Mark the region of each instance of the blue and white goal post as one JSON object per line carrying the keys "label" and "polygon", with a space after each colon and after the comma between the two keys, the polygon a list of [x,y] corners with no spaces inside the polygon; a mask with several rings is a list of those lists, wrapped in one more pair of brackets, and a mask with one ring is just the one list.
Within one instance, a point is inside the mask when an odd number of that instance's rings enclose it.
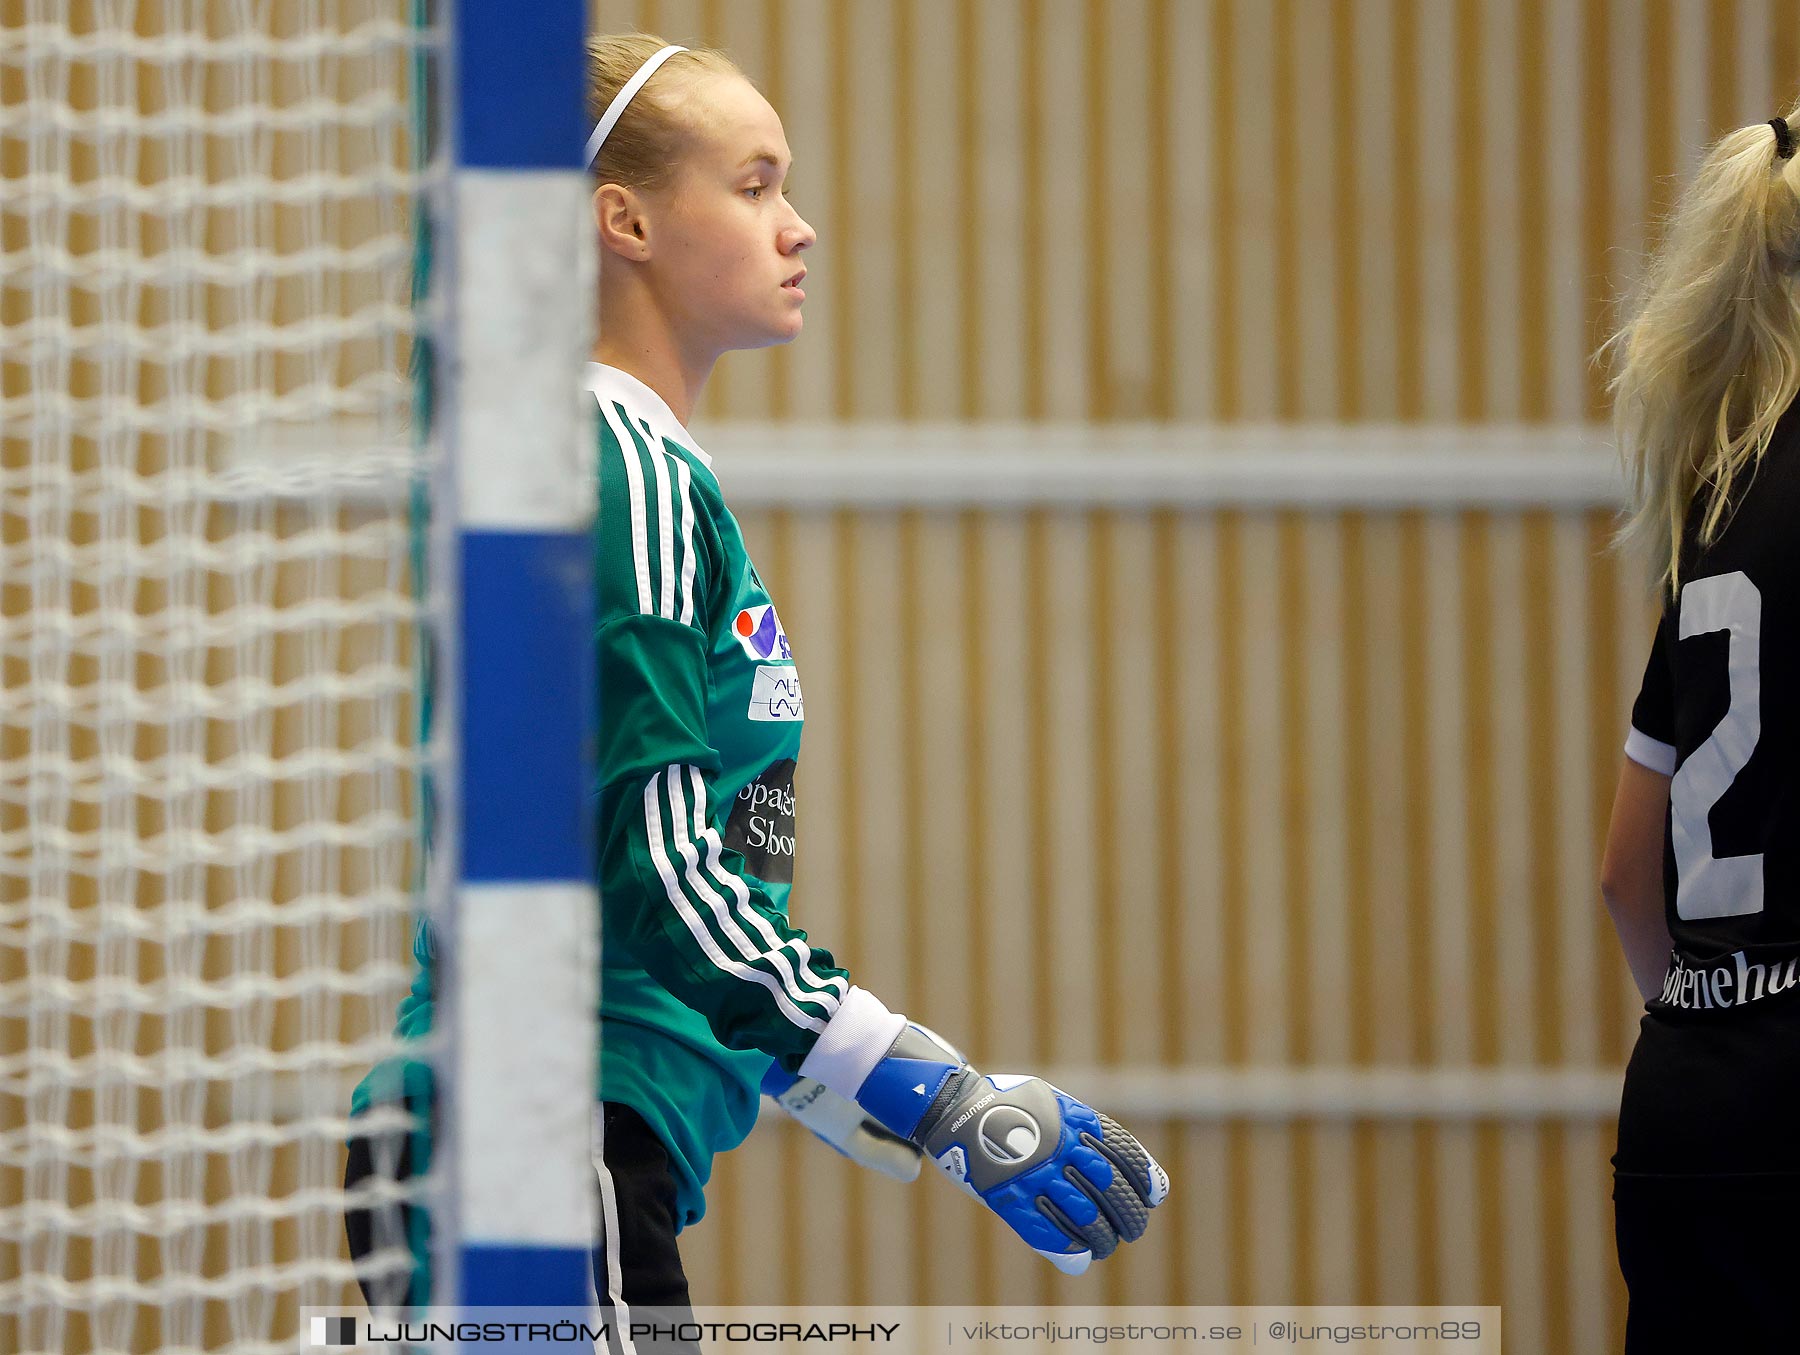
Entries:
{"label": "blue and white goal post", "polygon": [[586,0],[450,0],[441,11],[449,36],[437,110],[451,170],[434,215],[435,403],[446,453],[436,494],[435,578],[455,590],[436,712],[450,766],[441,772],[439,868],[454,869],[454,887],[438,890],[440,987],[439,1142],[435,1147],[433,1294],[435,1305],[584,1306],[589,1302],[594,1199],[591,1134],[595,1090],[598,923],[590,801],[597,715],[592,644],[593,415],[580,378],[592,344],[596,242],[589,224],[584,153]]}

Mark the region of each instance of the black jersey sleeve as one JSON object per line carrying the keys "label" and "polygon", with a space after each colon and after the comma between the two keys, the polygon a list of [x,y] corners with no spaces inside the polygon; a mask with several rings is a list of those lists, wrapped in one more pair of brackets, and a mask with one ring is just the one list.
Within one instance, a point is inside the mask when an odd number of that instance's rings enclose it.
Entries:
{"label": "black jersey sleeve", "polygon": [[1669,622],[1666,616],[1656,629],[1640,689],[1632,710],[1631,723],[1624,750],[1627,757],[1650,770],[1672,776],[1677,766],[1672,659],[1668,643]]}

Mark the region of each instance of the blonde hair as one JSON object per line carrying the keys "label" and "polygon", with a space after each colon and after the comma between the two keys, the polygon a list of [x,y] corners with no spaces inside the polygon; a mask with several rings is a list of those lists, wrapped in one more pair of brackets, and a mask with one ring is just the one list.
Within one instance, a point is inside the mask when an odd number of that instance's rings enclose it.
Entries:
{"label": "blonde hair", "polygon": [[[681,98],[706,74],[743,75],[731,58],[712,48],[689,48],[670,57],[633,98],[610,133],[591,172],[599,183],[616,183],[644,191],[655,191],[670,182],[693,127],[684,117]],[[587,100],[590,122],[597,123],[617,93],[649,58],[668,43],[656,35],[636,33],[592,38],[587,44],[588,62]]]}
{"label": "blonde hair", "polygon": [[[1779,159],[1775,131],[1768,123],[1730,131],[1713,146],[1671,215],[1625,319],[1600,350],[1613,366],[1608,385],[1618,443],[1632,486],[1631,512],[1617,543],[1643,552],[1672,596],[1679,587],[1681,551],[1690,512],[1698,510],[1700,546],[1714,540],[1730,507],[1732,491],[1746,471],[1753,477],[1781,417],[1800,389],[1800,310],[1793,287],[1800,264],[1800,158]],[[1800,106],[1787,114],[1800,134]]]}

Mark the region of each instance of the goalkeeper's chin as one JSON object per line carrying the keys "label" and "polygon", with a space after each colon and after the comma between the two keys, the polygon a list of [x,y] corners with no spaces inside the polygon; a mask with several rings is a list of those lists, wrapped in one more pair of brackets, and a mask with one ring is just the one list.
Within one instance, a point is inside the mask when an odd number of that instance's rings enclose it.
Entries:
{"label": "goalkeeper's chin", "polygon": [[765,348],[788,344],[799,336],[805,326],[801,302],[784,298],[783,304],[778,307],[778,313],[770,318],[759,341],[743,347]]}

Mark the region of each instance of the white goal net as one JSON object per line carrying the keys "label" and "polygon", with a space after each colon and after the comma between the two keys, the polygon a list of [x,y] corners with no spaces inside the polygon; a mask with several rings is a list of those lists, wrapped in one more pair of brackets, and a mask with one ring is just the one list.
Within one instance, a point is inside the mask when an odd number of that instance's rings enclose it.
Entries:
{"label": "white goal net", "polygon": [[416,76],[422,38],[407,0],[0,0],[0,1351],[295,1350],[301,1305],[345,1305],[357,1291],[345,1252],[341,1179],[348,1085],[388,1051],[395,1001],[406,985],[419,812],[419,633],[408,488],[427,452],[411,446]]}

